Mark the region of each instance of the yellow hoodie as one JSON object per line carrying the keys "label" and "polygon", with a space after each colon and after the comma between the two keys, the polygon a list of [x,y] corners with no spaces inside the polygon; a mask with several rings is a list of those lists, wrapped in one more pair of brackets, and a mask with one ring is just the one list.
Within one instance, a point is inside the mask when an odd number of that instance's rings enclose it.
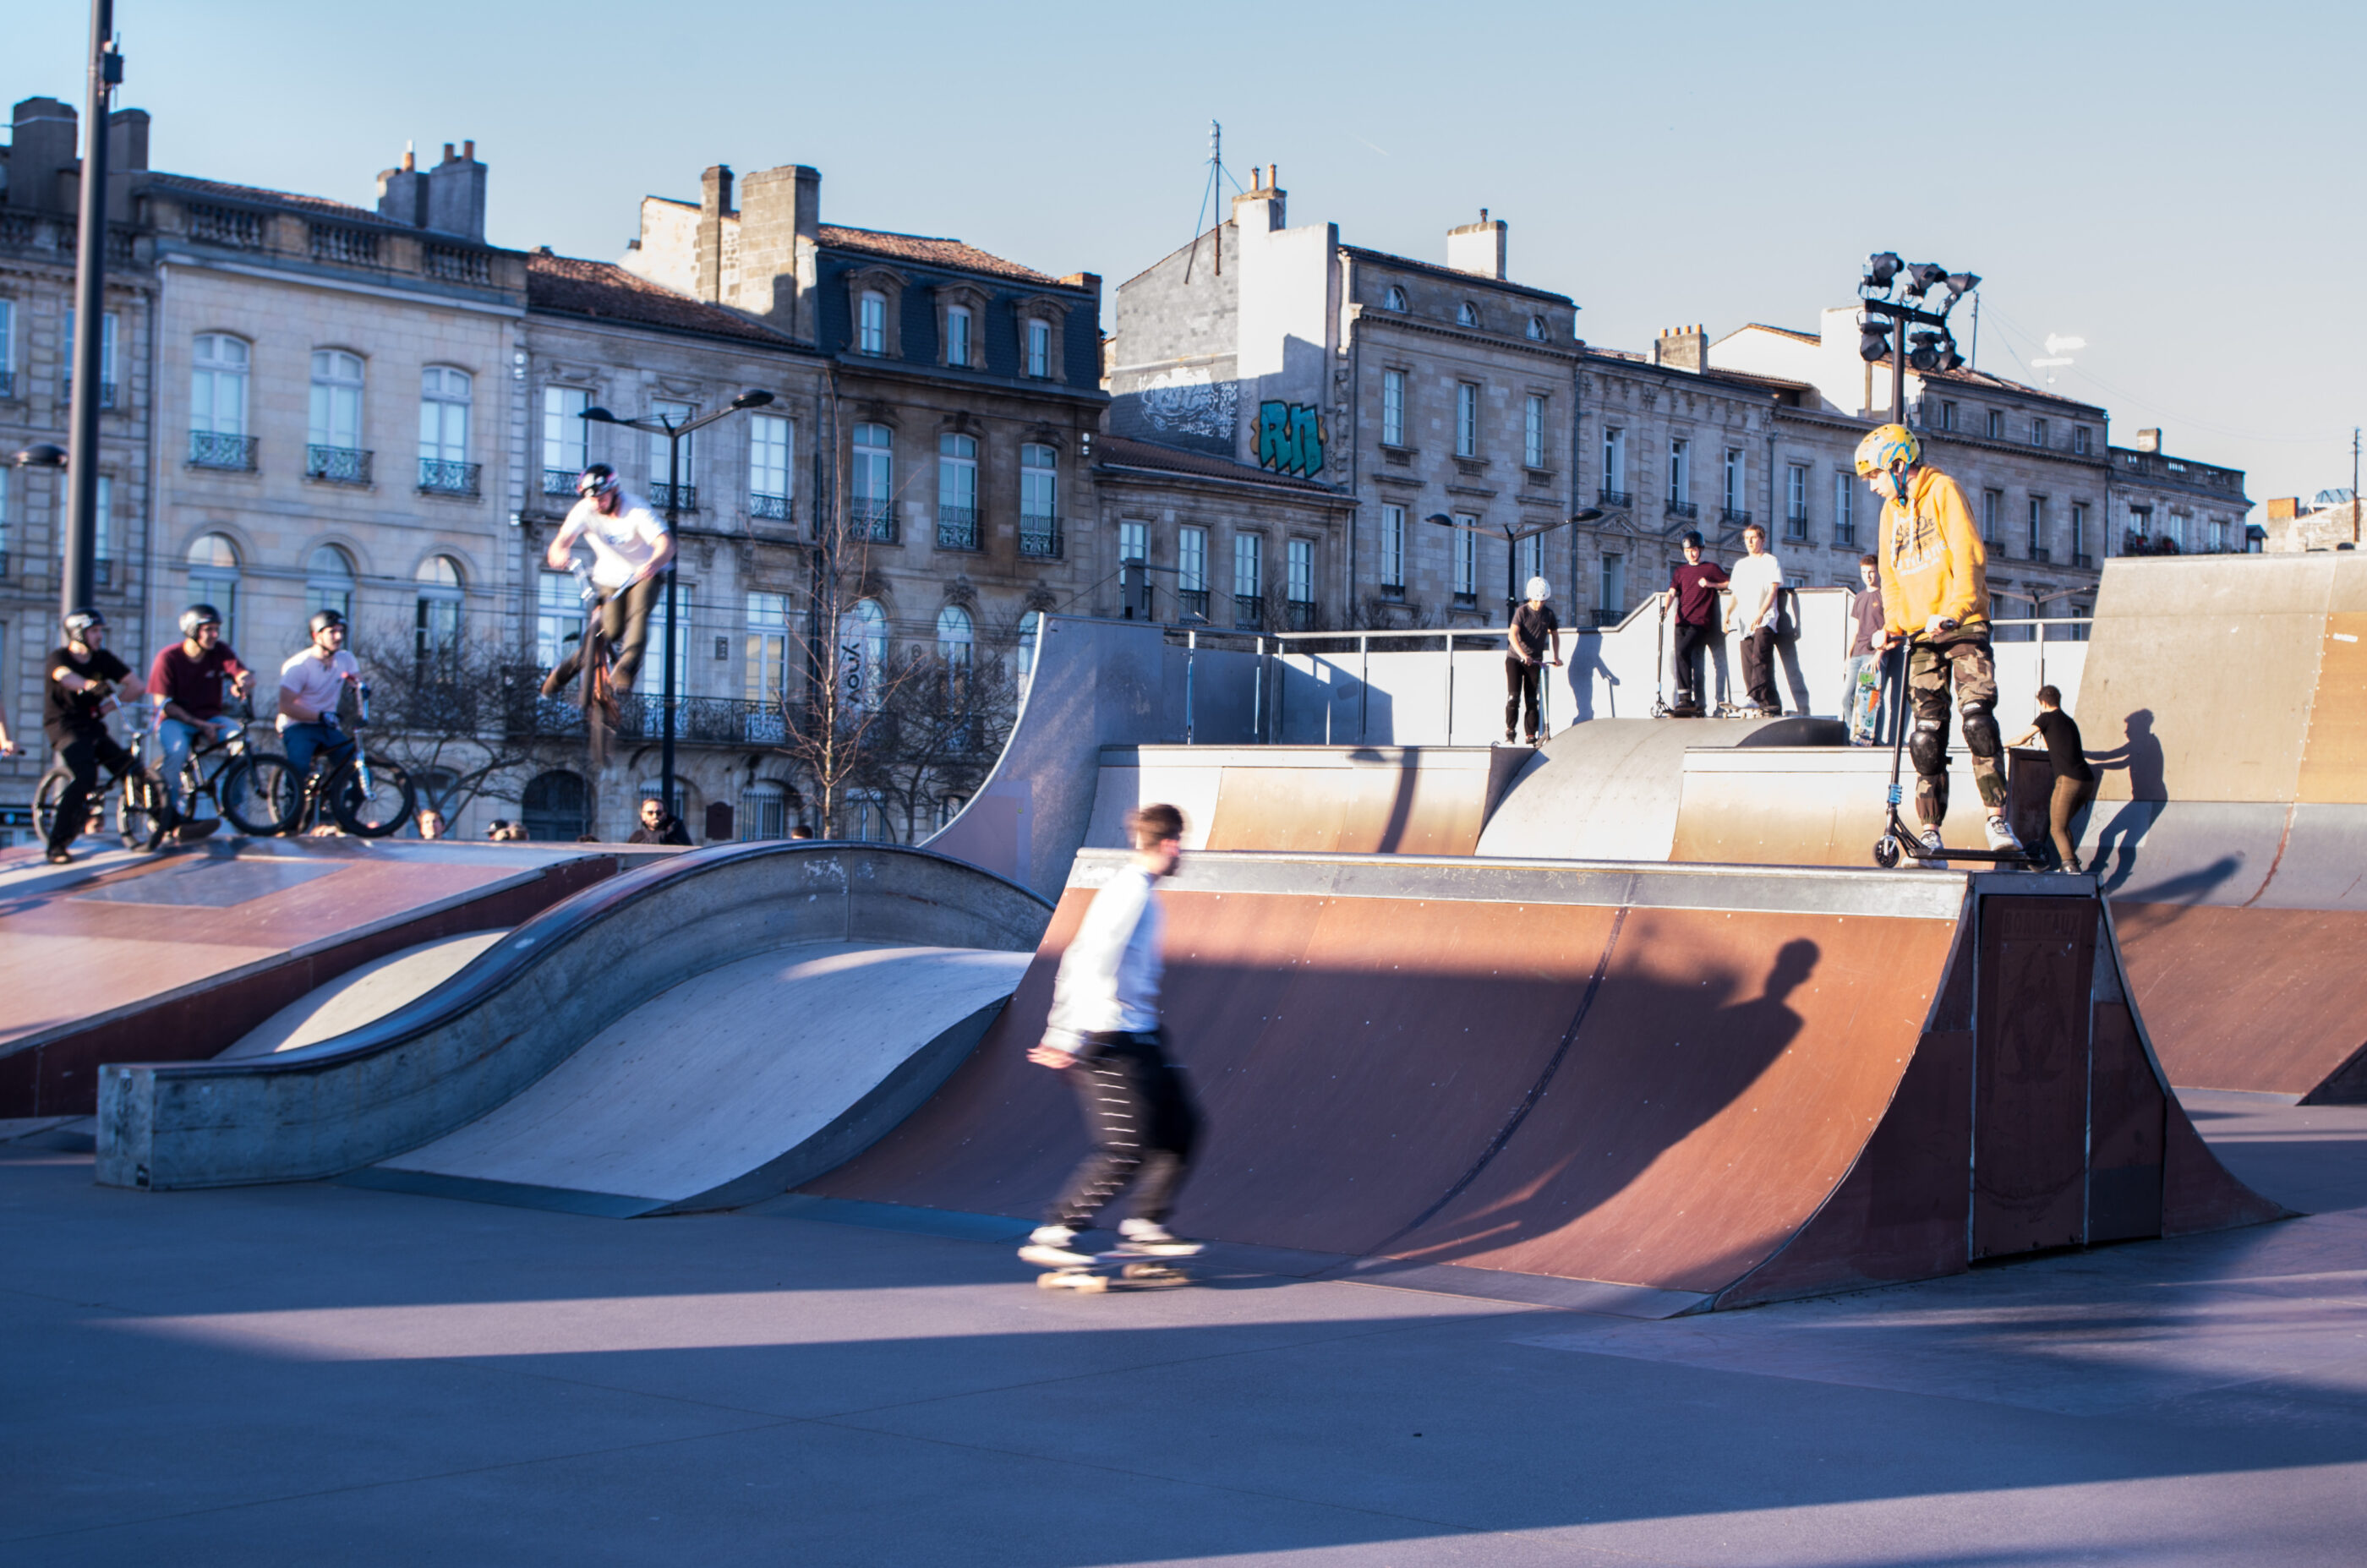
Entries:
{"label": "yellow hoodie", "polygon": [[1882,511],[1878,570],[1887,632],[1920,634],[1932,616],[1937,615],[1986,633],[1988,604],[1985,548],[1963,492],[1954,480],[1933,468],[1919,468],[1908,489],[1908,506],[1886,501]]}

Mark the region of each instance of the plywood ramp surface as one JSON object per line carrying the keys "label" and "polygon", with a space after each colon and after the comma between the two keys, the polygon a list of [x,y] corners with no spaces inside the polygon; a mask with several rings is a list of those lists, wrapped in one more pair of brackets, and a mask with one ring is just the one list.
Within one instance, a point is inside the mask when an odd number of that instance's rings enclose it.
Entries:
{"label": "plywood ramp surface", "polygon": [[2313,1096],[2352,1077],[2367,1043],[2367,912],[2116,903],[2114,912],[2130,981],[2168,1078],[2175,1085]]}

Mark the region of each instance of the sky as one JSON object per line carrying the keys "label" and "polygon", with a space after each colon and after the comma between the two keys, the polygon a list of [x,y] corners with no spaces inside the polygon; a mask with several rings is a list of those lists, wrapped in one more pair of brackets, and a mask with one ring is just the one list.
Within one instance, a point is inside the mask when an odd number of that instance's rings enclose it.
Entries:
{"label": "sky", "polygon": [[[824,221],[957,237],[1048,273],[1099,272],[1108,290],[1190,239],[1207,181],[1209,121],[1222,121],[1228,167],[1278,164],[1293,222],[1334,221],[1346,242],[1443,262],[1445,230],[1487,209],[1508,221],[1513,278],[1573,295],[1590,343],[1637,350],[1664,327],[1701,321],[1714,338],[1750,321],[1813,330],[1822,307],[1850,303],[1863,255],[1881,249],[1983,276],[1979,367],[2107,407],[2116,444],[2157,425],[2172,454],[2247,468],[2253,501],[2350,484],[2352,428],[2367,420],[2367,318],[2337,287],[2367,247],[2360,175],[2367,114],[2350,85],[2367,43],[2367,7],[2353,4],[2006,3],[1915,8],[1819,4],[1550,4],[1003,6],[712,1],[695,6],[414,0],[397,9],[257,0],[117,0],[128,77],[117,103],[153,113],[153,167],[373,205],[376,175],[415,141],[423,162],[471,137],[490,168],[489,239],[608,260],[621,254],[645,192],[696,200],[704,166],[821,168]],[[0,90],[81,100],[87,9],[55,0],[15,0],[0,57]],[[2031,369],[2050,333],[2086,339],[2071,368]]]}

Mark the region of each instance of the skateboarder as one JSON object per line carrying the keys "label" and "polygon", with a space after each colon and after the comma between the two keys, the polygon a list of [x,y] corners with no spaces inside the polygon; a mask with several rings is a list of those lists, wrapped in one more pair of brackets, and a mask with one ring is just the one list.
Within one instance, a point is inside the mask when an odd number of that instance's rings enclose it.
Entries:
{"label": "skateboarder", "polygon": [[1545,739],[1540,717],[1540,688],[1544,663],[1560,667],[1558,618],[1549,605],[1550,585],[1543,576],[1533,576],[1525,586],[1525,602],[1513,612],[1508,632],[1508,651],[1505,660],[1508,694],[1505,714],[1505,741],[1512,742],[1516,719],[1525,714],[1524,734],[1531,746]]}
{"label": "skateboarder", "polygon": [[2096,790],[2096,773],[2085,756],[2083,740],[2075,719],[2061,711],[2061,693],[2050,683],[2037,690],[2038,713],[2032,728],[2010,745],[2021,748],[2044,736],[2054,774],[2049,807],[2049,829],[2062,870],[2075,874],[2083,870],[2069,829],[2072,819],[2091,799]]}
{"label": "skateboarder", "polygon": [[1132,1215],[1120,1223],[1121,1253],[1146,1258],[1182,1257],[1199,1252],[1199,1244],[1177,1239],[1164,1225],[1196,1139],[1199,1116],[1180,1072],[1167,1058],[1160,1014],[1164,915],[1154,885],[1173,871],[1180,858],[1184,817],[1172,804],[1140,806],[1126,818],[1134,853],[1129,866],[1096,893],[1059,964],[1046,1033],[1028,1053],[1030,1062],[1068,1074],[1083,1111],[1093,1147],[1019,1253],[1023,1259],[1055,1269],[1084,1269],[1097,1258],[1074,1246],[1075,1238],[1129,1180],[1135,1183]]}
{"label": "skateboarder", "polygon": [[1773,647],[1781,616],[1781,593],[1784,584],[1782,562],[1767,547],[1765,529],[1754,523],[1743,527],[1746,554],[1729,571],[1732,596],[1727,608],[1727,631],[1741,630],[1741,657],[1750,707],[1757,716],[1780,717],[1782,707],[1774,679]]}
{"label": "skateboarder", "polygon": [[1989,850],[2020,852],[2022,847],[2005,818],[2008,802],[2000,735],[1993,714],[1997,690],[1990,649],[1985,549],[1961,489],[1953,479],[1921,463],[1920,440],[1904,424],[1883,424],[1866,434],[1855,451],[1855,468],[1884,503],[1877,536],[1879,581],[1885,606],[1885,649],[1912,637],[1908,671],[1912,728],[1907,749],[1917,773],[1916,806],[1920,823],[1920,859],[1944,859],[1942,828],[1948,805],[1947,747],[1949,686],[1953,681],[1974,776],[1986,811]]}
{"label": "skateboarder", "polygon": [[1846,663],[1843,693],[1851,745],[1873,745],[1880,737],[1882,715],[1882,681],[1887,656],[1883,651],[1885,614],[1880,590],[1877,557],[1870,553],[1861,557],[1860,569],[1863,586],[1852,603],[1852,637]]}
{"label": "skateboarder", "polygon": [[1696,673],[1696,657],[1708,639],[1720,590],[1729,580],[1725,569],[1703,558],[1704,541],[1700,532],[1689,530],[1682,536],[1683,561],[1671,569],[1671,587],[1663,593],[1673,616],[1673,655],[1676,667],[1674,713],[1680,716],[1698,715],[1703,705]]}

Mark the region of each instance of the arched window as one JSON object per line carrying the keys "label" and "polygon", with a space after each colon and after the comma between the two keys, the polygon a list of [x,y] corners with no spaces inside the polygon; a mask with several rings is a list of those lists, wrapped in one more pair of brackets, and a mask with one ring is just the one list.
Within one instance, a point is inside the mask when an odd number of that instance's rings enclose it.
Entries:
{"label": "arched window", "polygon": [[1547,340],[1548,331],[1545,318],[1541,316],[1532,316],[1527,321],[1526,335],[1532,341],[1542,342]]}
{"label": "arched window", "polygon": [[1386,290],[1383,303],[1386,310],[1404,313],[1409,308],[1407,297],[1401,288],[1392,285]]}
{"label": "arched window", "polygon": [[740,795],[735,825],[737,837],[742,841],[786,839],[789,819],[789,792],[786,785],[775,781],[755,781],[744,786]]}
{"label": "arched window", "polygon": [[867,355],[884,355],[887,351],[886,339],[887,302],[884,295],[876,291],[866,291],[861,296],[859,303],[859,352]]}
{"label": "arched window", "polygon": [[241,561],[234,545],[224,535],[210,533],[198,538],[187,552],[189,600],[214,604],[222,616],[222,641],[235,647],[237,604]]}
{"label": "arched window", "polygon": [[976,550],[980,544],[980,523],[978,512],[978,441],[973,437],[957,434],[941,434],[938,476],[939,497],[936,542],[940,548]]}
{"label": "arched window", "polygon": [[419,441],[420,489],[447,494],[474,494],[476,487],[474,466],[468,461],[472,380],[467,372],[446,367],[427,367],[423,373]]}
{"label": "arched window", "polygon": [[465,590],[458,563],[449,557],[438,555],[423,563],[416,574],[415,630],[415,657],[423,670],[434,665],[448,666],[457,662],[461,638],[461,614]]}
{"label": "arched window", "polygon": [[867,705],[878,690],[879,675],[888,659],[888,625],[885,611],[876,600],[865,597],[841,616],[839,639],[842,671],[842,700],[852,705]]}
{"label": "arched window", "polygon": [[1465,327],[1476,327],[1479,325],[1479,315],[1476,306],[1467,300],[1458,305],[1457,315],[1457,325]]}
{"label": "arched window", "polygon": [[937,649],[939,657],[950,666],[966,666],[970,662],[974,637],[973,621],[968,611],[959,605],[947,604],[941,612],[936,622]]}
{"label": "arched window", "polygon": [[1023,682],[1031,676],[1036,656],[1042,618],[1040,612],[1029,611],[1020,620],[1018,632],[1017,671]]}
{"label": "arched window", "polygon": [[853,511],[851,532],[855,537],[890,541],[894,538],[892,431],[886,424],[858,423],[852,431],[852,465],[851,486]]}
{"label": "arched window", "polygon": [[191,423],[192,434],[214,434],[239,438],[245,434],[251,349],[243,340],[226,334],[212,333],[197,336],[194,346]]}
{"label": "arched window", "polygon": [[343,350],[323,349],[312,352],[306,469],[307,478],[335,483],[366,484],[370,480],[368,454],[361,450],[364,366],[359,356]]}
{"label": "arched window", "polygon": [[522,821],[530,840],[574,843],[588,830],[589,793],[585,779],[572,772],[556,771],[540,773],[527,783],[522,796]]}
{"label": "arched window", "polygon": [[351,559],[343,549],[334,546],[322,546],[311,551],[307,563],[307,595],[311,607],[307,614],[323,609],[333,609],[351,622],[356,573]]}

